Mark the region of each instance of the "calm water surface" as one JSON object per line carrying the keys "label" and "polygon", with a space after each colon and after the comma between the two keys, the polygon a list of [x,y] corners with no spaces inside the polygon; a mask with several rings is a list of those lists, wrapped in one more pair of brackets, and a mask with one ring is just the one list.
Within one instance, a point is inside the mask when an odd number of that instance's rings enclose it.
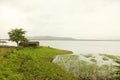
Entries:
{"label": "calm water surface", "polygon": [[85,54],[90,53],[97,54],[102,53],[111,54],[120,55],[120,41],[40,41],[40,45],[49,46],[61,49],[70,50],[74,52],[74,54],[81,54],[81,53]]}
{"label": "calm water surface", "polygon": [[[74,52],[74,54],[82,54],[80,53],[84,54],[91,53],[95,54],[104,53],[109,54],[120,55],[120,41],[42,41],[44,40],[38,42],[40,42],[40,45],[53,47],[56,48],[67,50],[70,50]],[[11,42],[7,43],[10,45],[17,45],[15,43]]]}

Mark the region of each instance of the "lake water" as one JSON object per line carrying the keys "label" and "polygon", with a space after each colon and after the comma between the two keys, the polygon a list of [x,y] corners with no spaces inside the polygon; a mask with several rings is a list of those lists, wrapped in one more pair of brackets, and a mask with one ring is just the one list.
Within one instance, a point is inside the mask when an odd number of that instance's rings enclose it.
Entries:
{"label": "lake water", "polygon": [[40,45],[49,46],[61,49],[70,50],[74,52],[74,54],[78,54],[82,53],[86,54],[84,53],[91,53],[95,54],[102,53],[111,54],[120,55],[120,41],[40,41]]}
{"label": "lake water", "polygon": [[[96,54],[102,53],[109,54],[120,55],[120,41],[58,41],[54,40],[50,41],[45,41],[41,40],[40,43],[40,45],[44,46],[48,46],[52,47],[66,50],[70,50],[74,52],[74,54],[82,54],[80,53],[85,54],[89,53]],[[15,43],[8,43],[10,44],[15,45]]]}

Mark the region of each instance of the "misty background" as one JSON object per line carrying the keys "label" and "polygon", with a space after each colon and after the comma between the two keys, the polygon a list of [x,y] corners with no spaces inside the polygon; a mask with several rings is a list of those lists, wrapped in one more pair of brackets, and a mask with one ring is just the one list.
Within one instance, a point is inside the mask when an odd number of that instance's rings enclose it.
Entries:
{"label": "misty background", "polygon": [[65,37],[69,37],[81,39],[120,39],[120,1],[118,0],[0,0],[0,29],[1,27],[0,34],[0,38],[8,38],[8,36],[7,32],[12,29],[17,28],[22,28],[26,30],[27,32],[27,36],[52,36]]}

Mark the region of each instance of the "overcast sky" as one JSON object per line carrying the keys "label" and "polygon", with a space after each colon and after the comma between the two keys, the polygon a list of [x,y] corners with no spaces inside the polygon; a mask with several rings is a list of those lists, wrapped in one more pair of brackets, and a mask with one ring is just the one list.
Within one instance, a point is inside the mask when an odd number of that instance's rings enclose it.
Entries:
{"label": "overcast sky", "polygon": [[84,39],[120,39],[120,0],[0,0],[0,38],[8,37],[7,32],[12,29],[17,28],[22,28],[26,30],[27,32],[27,36],[57,36],[70,37]]}

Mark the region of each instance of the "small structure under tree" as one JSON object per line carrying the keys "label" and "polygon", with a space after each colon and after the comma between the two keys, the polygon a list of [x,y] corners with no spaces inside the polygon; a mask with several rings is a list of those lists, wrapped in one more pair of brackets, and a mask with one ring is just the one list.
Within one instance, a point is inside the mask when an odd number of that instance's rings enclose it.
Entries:
{"label": "small structure under tree", "polygon": [[33,42],[21,42],[20,41],[19,46],[28,47],[28,46],[35,47],[39,47],[39,42],[37,41]]}

